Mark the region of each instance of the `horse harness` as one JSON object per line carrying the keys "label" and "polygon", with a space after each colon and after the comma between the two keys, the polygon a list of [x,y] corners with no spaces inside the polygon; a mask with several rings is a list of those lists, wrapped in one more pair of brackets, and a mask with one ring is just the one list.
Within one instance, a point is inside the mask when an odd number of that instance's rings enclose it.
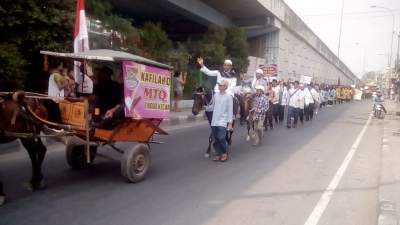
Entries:
{"label": "horse harness", "polygon": [[[11,128],[16,128],[18,118],[21,118],[25,126],[27,131],[26,133],[22,132],[11,131],[3,130],[0,131],[0,136],[3,136],[15,138],[32,138],[36,141],[41,137],[40,133],[40,129],[37,129],[41,124],[33,118],[31,114],[27,108],[28,107],[26,103],[22,100],[18,98],[18,93],[21,93],[19,92],[13,92],[15,93],[10,93],[9,96],[12,94],[12,98],[10,98],[13,103],[15,103],[16,107],[12,110],[12,115],[10,121]],[[0,98],[0,103],[1,103],[5,102],[4,98]]]}
{"label": "horse harness", "polygon": [[[195,93],[202,96],[201,97],[204,103],[203,106],[205,106],[206,109],[211,108],[214,103],[214,91],[210,91],[211,93],[211,100],[208,100],[206,97],[208,93],[207,92],[203,86],[202,88],[202,92],[200,93]],[[232,96],[234,105],[233,103],[234,110],[233,108],[234,113],[239,112],[238,107],[234,108],[236,107],[234,106],[239,106],[239,100],[237,96]]]}

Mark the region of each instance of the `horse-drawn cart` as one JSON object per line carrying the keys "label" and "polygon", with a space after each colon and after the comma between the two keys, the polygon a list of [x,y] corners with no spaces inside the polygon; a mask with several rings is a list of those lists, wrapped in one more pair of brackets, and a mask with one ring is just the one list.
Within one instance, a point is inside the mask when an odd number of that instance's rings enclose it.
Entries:
{"label": "horse-drawn cart", "polygon": [[[66,144],[66,158],[69,165],[74,169],[82,169],[91,164],[97,154],[97,147],[107,145],[121,154],[121,174],[131,182],[136,182],[144,179],[151,163],[150,150],[150,143],[159,143],[154,140],[154,134],[168,134],[159,127],[163,119],[169,116],[171,75],[171,67],[142,57],[123,52],[108,50],[92,50],[80,53],[61,53],[45,51],[40,52],[47,56],[62,58],[75,61],[75,66],[78,61],[85,69],[90,63],[92,68],[99,65],[116,66],[120,69],[119,80],[124,91],[123,108],[123,117],[118,119],[112,129],[93,126],[93,119],[99,112],[89,95],[78,98],[65,98],[55,99],[59,109],[61,122],[50,121],[33,113],[34,117],[48,127],[57,128],[62,127],[73,133],[63,137],[62,141]],[[115,146],[115,142],[137,142],[131,149],[125,150],[120,149]],[[54,134],[61,131],[47,128],[46,133]],[[93,81],[97,78],[94,72]],[[80,76],[85,76],[85,70]]]}

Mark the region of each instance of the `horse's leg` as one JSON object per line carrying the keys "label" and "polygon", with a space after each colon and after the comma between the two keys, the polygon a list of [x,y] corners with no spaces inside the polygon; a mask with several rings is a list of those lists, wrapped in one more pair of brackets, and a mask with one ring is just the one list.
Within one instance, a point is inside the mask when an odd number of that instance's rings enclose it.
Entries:
{"label": "horse's leg", "polygon": [[36,173],[38,178],[33,184],[34,189],[44,188],[42,187],[44,186],[42,181],[43,181],[42,169],[43,161],[44,161],[47,150],[46,146],[42,143],[41,138],[37,139],[36,145],[37,149],[37,156],[38,164]]}
{"label": "horse's leg", "polygon": [[4,193],[3,184],[0,180],[0,196],[4,196]]}
{"label": "horse's leg", "polygon": [[247,134],[246,141],[250,141],[250,131],[251,127],[249,119],[246,120],[247,128]]}
{"label": "horse's leg", "polygon": [[3,184],[0,180],[0,206],[4,204],[5,200],[5,196],[3,188]]}
{"label": "horse's leg", "polygon": [[[210,156],[211,150],[211,145],[213,141],[212,132],[211,132],[209,137],[209,141],[208,146],[206,150],[206,153],[203,155],[207,158],[211,157]],[[206,111],[205,113],[209,124],[210,126],[210,131],[211,129],[212,114],[212,110],[210,113],[210,111]]]}
{"label": "horse's leg", "polygon": [[[229,147],[230,145],[231,147],[232,141],[233,130],[229,130],[228,132],[227,130],[226,139]],[[232,124],[232,128],[234,128],[235,122],[235,120],[233,120]]]}
{"label": "horse's leg", "polygon": [[36,139],[36,141],[33,139],[21,139],[21,142],[28,152],[32,165],[32,177],[30,181],[30,186],[33,190],[38,189],[42,187],[43,174],[42,176],[42,164],[47,150],[40,139]]}
{"label": "horse's leg", "polygon": [[240,125],[243,125],[246,121],[245,106],[245,102],[242,96],[241,96],[239,97],[238,98],[239,102],[239,106],[240,120]]}
{"label": "horse's leg", "polygon": [[210,156],[211,150],[211,146],[213,138],[212,137],[212,133],[210,133],[208,146],[206,152],[204,156],[207,158],[211,157]]}

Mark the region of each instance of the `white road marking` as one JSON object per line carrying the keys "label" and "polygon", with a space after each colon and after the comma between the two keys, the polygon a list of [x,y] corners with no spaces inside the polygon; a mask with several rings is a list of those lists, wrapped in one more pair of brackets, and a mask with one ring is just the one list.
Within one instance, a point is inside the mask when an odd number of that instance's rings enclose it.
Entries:
{"label": "white road marking", "polygon": [[328,186],[320,198],[318,202],[310,215],[304,225],[317,225],[321,218],[334,193],[351,161],[355,153],[358,148],[361,141],[371,121],[372,116],[371,114],[366,123],[361,131],[358,135],[356,139],[338,170]]}

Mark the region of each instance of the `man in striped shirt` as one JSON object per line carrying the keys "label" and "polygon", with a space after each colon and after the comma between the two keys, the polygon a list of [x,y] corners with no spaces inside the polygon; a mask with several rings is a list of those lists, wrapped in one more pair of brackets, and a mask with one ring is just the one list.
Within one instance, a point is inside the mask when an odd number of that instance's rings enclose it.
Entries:
{"label": "man in striped shirt", "polygon": [[254,129],[255,129],[254,140],[255,141],[253,145],[256,146],[260,145],[264,130],[264,122],[266,113],[269,108],[269,101],[265,95],[264,94],[264,87],[260,85],[259,85],[255,87],[256,91],[256,94],[253,101],[253,110],[252,108],[253,113]]}

